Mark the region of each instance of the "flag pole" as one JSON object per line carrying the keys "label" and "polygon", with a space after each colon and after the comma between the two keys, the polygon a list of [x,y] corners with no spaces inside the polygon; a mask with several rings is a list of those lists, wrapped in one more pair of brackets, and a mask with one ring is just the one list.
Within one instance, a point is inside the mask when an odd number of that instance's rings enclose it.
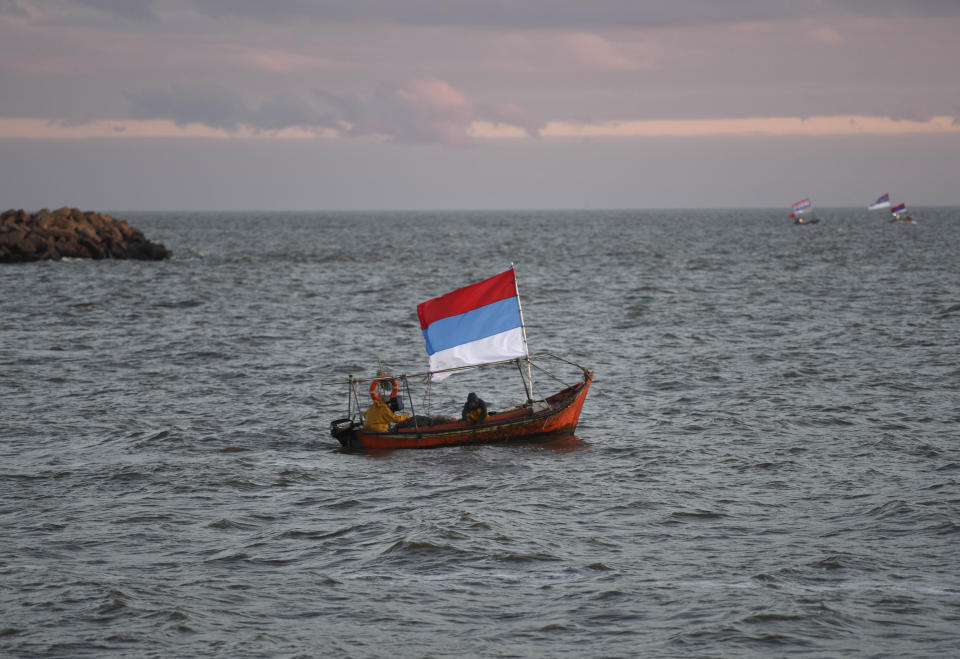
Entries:
{"label": "flag pole", "polygon": [[517,295],[517,302],[521,320],[521,324],[524,348],[528,370],[528,378],[530,385],[530,398],[532,401],[533,395],[533,380],[531,362],[530,364],[529,350],[525,326],[517,281],[515,264],[511,262],[510,266],[514,273],[515,290]]}

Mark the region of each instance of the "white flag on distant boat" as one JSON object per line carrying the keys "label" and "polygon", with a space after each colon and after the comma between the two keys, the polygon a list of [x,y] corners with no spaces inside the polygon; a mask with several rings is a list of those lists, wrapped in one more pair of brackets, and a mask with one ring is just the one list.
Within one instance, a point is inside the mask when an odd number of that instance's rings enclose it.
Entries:
{"label": "white flag on distant boat", "polygon": [[885,193],[876,200],[877,201],[866,208],[869,210],[874,210],[878,209],[889,208],[891,204],[888,193]]}

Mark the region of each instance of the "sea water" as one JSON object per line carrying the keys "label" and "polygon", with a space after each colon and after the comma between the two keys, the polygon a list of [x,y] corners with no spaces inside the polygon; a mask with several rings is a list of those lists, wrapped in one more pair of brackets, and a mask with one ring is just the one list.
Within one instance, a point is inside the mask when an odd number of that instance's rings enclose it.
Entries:
{"label": "sea water", "polygon": [[[884,212],[821,208],[819,225],[793,226],[781,210],[425,213],[126,213],[111,210],[175,252],[169,262],[65,261],[0,266],[0,655],[36,657],[171,656],[525,657],[702,656],[947,656],[960,644],[960,208],[915,209],[916,225],[890,224]],[[543,442],[349,454],[329,435],[329,422],[345,414],[347,376],[372,374],[380,363],[404,373],[427,369],[416,304],[505,270],[515,263],[530,349],[558,354],[596,370],[576,435]],[[514,392],[452,377],[433,389],[434,411],[456,414],[470,389],[496,408],[519,402]],[[539,377],[540,395],[560,387]]]}

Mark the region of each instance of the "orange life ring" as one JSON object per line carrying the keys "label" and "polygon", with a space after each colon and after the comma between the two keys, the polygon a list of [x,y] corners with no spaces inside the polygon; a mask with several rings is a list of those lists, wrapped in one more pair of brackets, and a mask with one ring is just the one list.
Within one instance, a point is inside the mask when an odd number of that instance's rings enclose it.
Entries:
{"label": "orange life ring", "polygon": [[397,396],[399,389],[397,379],[387,374],[385,374],[372,381],[369,390],[371,398],[375,401],[380,401],[381,399],[377,391],[379,383],[383,381],[389,381],[392,386],[392,390],[390,396],[392,398]]}

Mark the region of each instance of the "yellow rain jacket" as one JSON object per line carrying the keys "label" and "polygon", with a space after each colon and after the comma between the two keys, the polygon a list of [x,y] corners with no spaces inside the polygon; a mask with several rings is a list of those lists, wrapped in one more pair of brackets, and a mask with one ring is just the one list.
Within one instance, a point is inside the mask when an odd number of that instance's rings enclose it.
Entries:
{"label": "yellow rain jacket", "polygon": [[409,414],[404,414],[399,416],[394,413],[387,404],[381,401],[374,401],[366,411],[364,417],[364,425],[367,430],[378,432],[387,432],[389,423],[396,423],[405,420],[409,418]]}

